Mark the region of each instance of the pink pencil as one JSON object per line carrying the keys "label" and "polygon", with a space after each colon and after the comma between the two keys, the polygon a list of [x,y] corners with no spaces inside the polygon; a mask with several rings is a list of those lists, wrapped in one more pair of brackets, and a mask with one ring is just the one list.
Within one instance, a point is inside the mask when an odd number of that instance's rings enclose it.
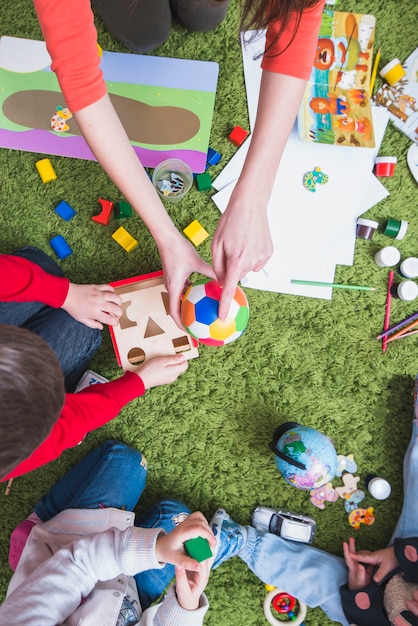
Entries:
{"label": "pink pencil", "polygon": [[[391,291],[392,289],[394,278],[394,270],[390,270],[388,276],[387,295],[386,302],[384,322],[383,329],[384,332],[389,330],[392,295]],[[387,349],[388,337],[387,335],[382,338],[382,353],[385,353]]]}
{"label": "pink pencil", "polygon": [[406,337],[416,334],[418,334],[418,330],[411,330],[413,331],[406,332],[396,336],[390,337],[386,340],[389,342],[400,339]]}

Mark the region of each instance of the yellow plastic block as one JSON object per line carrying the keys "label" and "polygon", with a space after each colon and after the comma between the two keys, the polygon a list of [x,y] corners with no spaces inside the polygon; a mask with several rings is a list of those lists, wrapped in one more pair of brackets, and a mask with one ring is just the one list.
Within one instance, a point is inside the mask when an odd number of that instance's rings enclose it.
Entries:
{"label": "yellow plastic block", "polygon": [[36,162],[36,167],[39,174],[44,184],[48,183],[57,179],[57,176],[51,163],[49,159],[45,158]]}
{"label": "yellow plastic block", "polygon": [[197,246],[203,242],[209,235],[209,234],[196,219],[192,223],[183,230],[184,234],[190,239],[195,246]]}
{"label": "yellow plastic block", "polygon": [[128,252],[130,252],[138,246],[138,241],[129,234],[124,227],[121,226],[112,234],[112,238],[123,248]]}

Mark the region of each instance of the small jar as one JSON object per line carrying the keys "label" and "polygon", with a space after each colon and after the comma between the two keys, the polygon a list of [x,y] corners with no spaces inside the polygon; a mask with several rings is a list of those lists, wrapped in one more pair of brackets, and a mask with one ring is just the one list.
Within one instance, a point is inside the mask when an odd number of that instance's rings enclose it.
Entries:
{"label": "small jar", "polygon": [[396,291],[397,296],[402,300],[407,301],[412,301],[418,297],[418,285],[414,281],[410,280],[405,280],[398,284]]}
{"label": "small jar", "polygon": [[388,481],[383,478],[371,475],[366,478],[366,485],[369,492],[375,499],[380,500],[384,500],[390,496],[391,490],[391,486]]}
{"label": "small jar", "polygon": [[363,219],[365,218],[359,218],[357,221],[356,236],[363,239],[370,240],[378,227],[379,223],[373,220]]}
{"label": "small jar", "polygon": [[383,248],[376,253],[374,258],[376,263],[379,267],[392,267],[398,264],[400,260],[401,256],[400,252],[396,247],[392,246],[388,246]]}
{"label": "small jar", "polygon": [[418,258],[413,257],[409,257],[402,262],[399,269],[402,276],[406,278],[412,279],[418,277]]}

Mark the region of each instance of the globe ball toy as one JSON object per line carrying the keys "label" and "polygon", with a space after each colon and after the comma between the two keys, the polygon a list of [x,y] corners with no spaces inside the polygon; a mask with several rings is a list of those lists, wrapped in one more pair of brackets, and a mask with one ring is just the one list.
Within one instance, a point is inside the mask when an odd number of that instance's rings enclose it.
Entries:
{"label": "globe ball toy", "polygon": [[249,317],[249,305],[245,294],[241,288],[237,286],[227,317],[222,321],[218,316],[219,303],[222,293],[222,287],[215,281],[201,278],[191,285],[185,293],[181,308],[181,320],[188,333],[202,343],[211,346],[221,346],[231,342],[241,336],[247,325]]}
{"label": "globe ball toy", "polygon": [[275,432],[270,447],[276,456],[275,461],[278,469],[286,482],[302,490],[310,490],[321,486],[329,482],[334,478],[338,466],[336,450],[328,437],[312,428],[302,426],[297,423],[290,422],[280,426]]}

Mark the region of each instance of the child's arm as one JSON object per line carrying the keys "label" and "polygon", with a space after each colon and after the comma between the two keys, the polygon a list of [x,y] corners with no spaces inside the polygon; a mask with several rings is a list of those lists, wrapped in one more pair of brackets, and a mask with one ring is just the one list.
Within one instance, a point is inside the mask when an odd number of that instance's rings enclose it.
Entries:
{"label": "child's arm", "polygon": [[92,328],[103,328],[103,324],[115,325],[122,313],[121,300],[110,285],[79,285],[71,283],[68,278],[53,275],[45,271],[37,264],[20,256],[12,255],[0,255],[0,301],[9,302],[40,302],[54,308],[63,308],[76,320]]}
{"label": "child's arm", "polygon": [[87,433],[102,426],[117,416],[124,406],[136,398],[144,394],[146,389],[159,385],[172,383],[182,373],[187,369],[188,363],[182,354],[151,359],[143,365],[138,373],[126,372],[122,377],[110,382],[91,386],[76,394],[66,394],[66,401],[61,413],[48,438],[26,459],[19,464],[14,470],[4,477],[2,481],[25,474],[58,458],[63,451],[80,443]]}
{"label": "child's arm", "polygon": [[[89,596],[90,611],[94,611],[99,599],[95,597],[94,587],[98,581],[111,581],[122,573],[129,576],[145,570],[161,568],[164,562],[177,563],[184,567],[201,567],[186,555],[178,543],[180,538],[184,541],[200,534],[215,542],[209,526],[201,523],[198,513],[191,516],[168,535],[159,529],[146,529],[131,527],[124,531],[113,529],[83,537],[59,550],[35,569],[19,584],[15,586],[0,609],[0,623],[20,624],[41,623],[45,626],[61,623],[75,613],[83,599]],[[168,601],[144,614],[139,623],[144,626],[153,625],[167,626],[174,623],[190,626],[201,625],[207,608],[207,600],[201,601],[202,590],[195,613],[182,607],[172,592],[168,596]],[[165,546],[162,554],[160,548],[160,538]],[[51,605],[51,597],[57,599]],[[18,617],[15,607],[19,606]],[[25,563],[20,566],[24,572]]]}

